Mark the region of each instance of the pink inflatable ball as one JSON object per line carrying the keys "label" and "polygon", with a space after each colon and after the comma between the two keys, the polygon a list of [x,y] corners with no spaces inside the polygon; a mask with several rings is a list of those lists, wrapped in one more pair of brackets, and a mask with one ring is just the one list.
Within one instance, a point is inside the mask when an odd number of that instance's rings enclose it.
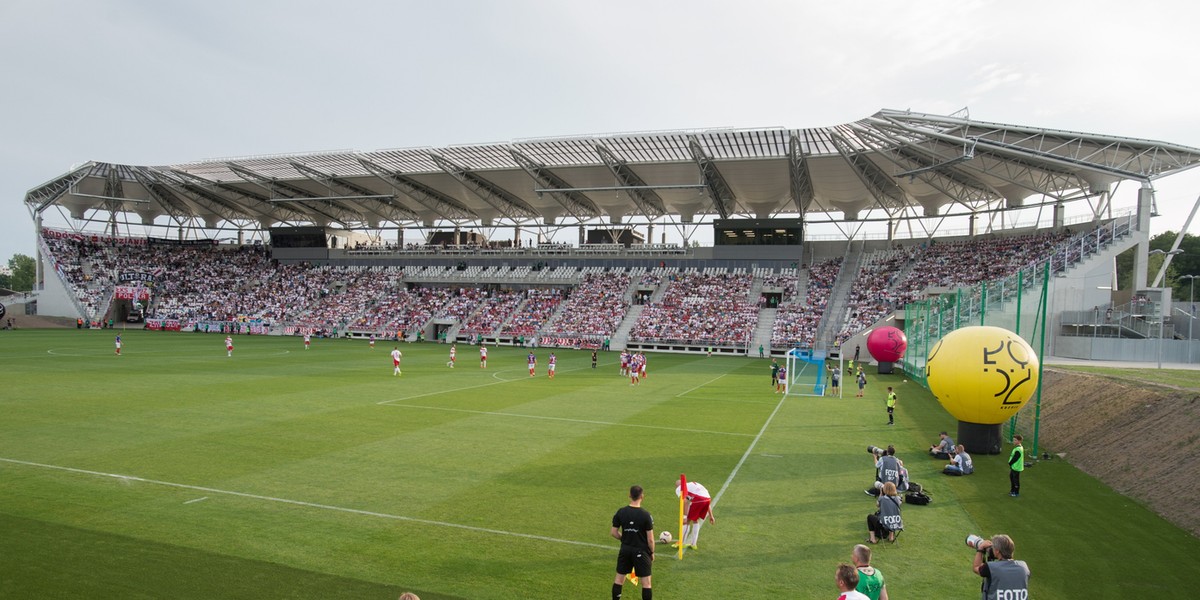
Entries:
{"label": "pink inflatable ball", "polygon": [[875,329],[867,337],[867,349],[871,356],[880,363],[890,363],[899,361],[903,356],[907,347],[907,339],[902,330],[892,326],[886,326]]}

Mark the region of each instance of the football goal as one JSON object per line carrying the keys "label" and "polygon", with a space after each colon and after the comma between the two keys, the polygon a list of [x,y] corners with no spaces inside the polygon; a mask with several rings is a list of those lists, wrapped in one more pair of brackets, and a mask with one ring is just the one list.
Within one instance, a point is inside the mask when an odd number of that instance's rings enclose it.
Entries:
{"label": "football goal", "polygon": [[[828,388],[830,376],[834,369],[844,373],[844,365],[840,354],[832,357],[824,350],[818,350],[806,348],[795,348],[787,352],[786,359],[787,378],[785,384],[785,394],[803,396],[825,396]],[[842,382],[846,381],[843,375]]]}

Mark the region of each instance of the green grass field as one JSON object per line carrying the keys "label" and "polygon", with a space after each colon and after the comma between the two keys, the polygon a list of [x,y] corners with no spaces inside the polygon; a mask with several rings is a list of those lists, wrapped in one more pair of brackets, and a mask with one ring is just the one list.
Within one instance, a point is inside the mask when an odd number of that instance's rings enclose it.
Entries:
{"label": "green grass field", "polygon": [[[404,345],[403,377],[392,377],[388,343],[370,351],[364,341],[316,340],[308,352],[297,338],[239,337],[229,359],[218,335],[126,332],[124,356],[114,356],[111,331],[0,331],[0,596],[14,598],[388,598],[410,590],[430,599],[607,598],[617,554],[609,523],[631,484],[642,484],[659,529],[676,528],[678,504],[672,491],[681,471],[716,494],[716,525],[705,525],[698,548],[680,561],[661,549],[653,576],[657,598],[833,598],[833,570],[865,536],[865,517],[875,505],[863,492],[874,476],[866,446],[896,444],[912,475],[934,493],[933,505],[905,507],[906,530],[897,546],[878,545],[874,563],[885,573],[892,598],[975,598],[979,593],[964,535],[1009,533],[1032,568],[1032,598],[1150,598],[1200,588],[1199,540],[1059,460],[1027,469],[1021,499],[1010,499],[1003,457],[976,456],[977,474],[963,479],[940,476],[941,462],[924,455],[939,430],[956,424],[924,390],[898,376],[871,376],[866,398],[782,398],[771,391],[766,360],[682,355],[651,355],[648,380],[636,388],[617,375],[616,354],[602,354],[596,371],[588,353],[561,351],[557,379],[545,377],[546,350],[539,350],[539,376],[528,378],[521,349],[492,348],[488,370],[479,370],[476,348],[460,347],[458,368],[446,368],[446,346]],[[897,426],[887,428],[882,396],[886,384],[900,389]]]}

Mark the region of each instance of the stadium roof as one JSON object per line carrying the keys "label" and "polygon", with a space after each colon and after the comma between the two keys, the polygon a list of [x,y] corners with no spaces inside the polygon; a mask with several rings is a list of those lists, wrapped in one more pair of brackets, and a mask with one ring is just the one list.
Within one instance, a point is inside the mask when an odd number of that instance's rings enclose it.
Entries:
{"label": "stadium roof", "polygon": [[1200,149],[1157,141],[975,121],[964,114],[942,116],[884,109],[868,118],[842,125],[807,129],[712,129],[515,140],[503,143],[370,151],[341,151],[219,159],[164,166],[137,166],[92,161],[29,191],[24,200],[33,215],[60,206],[74,219],[107,221],[111,213],[134,213],[147,225],[258,228],[283,225],[332,225],[352,229],[400,226],[538,224],[655,219],[687,223],[701,215],[730,218],[804,214],[807,220],[907,219],[943,215],[995,212],[1032,203],[1092,200],[1097,214],[1113,184],[1126,180],[1148,182],[1198,165]]}

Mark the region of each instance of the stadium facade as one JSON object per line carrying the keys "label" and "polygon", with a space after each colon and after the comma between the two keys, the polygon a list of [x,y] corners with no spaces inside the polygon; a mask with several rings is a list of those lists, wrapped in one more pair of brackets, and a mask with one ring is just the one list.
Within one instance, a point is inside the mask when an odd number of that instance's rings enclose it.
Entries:
{"label": "stadium facade", "polygon": [[[550,283],[567,287],[580,284],[585,271],[741,273],[751,276],[751,302],[788,300],[804,310],[804,291],[792,296],[768,276],[802,272],[835,257],[841,261],[820,312],[838,314],[839,324],[820,324],[812,345],[859,344],[862,329],[848,330],[843,323],[854,310],[855,282],[886,253],[952,243],[1059,235],[1043,259],[1061,254],[1049,303],[1055,326],[1054,353],[1095,358],[1161,353],[1175,314],[1168,289],[1146,269],[1150,218],[1156,213],[1152,182],[1200,164],[1200,149],[1148,140],[976,121],[964,112],[945,116],[885,109],[865,119],[833,127],[695,130],[517,140],[503,143],[372,151],[343,151],[221,159],[160,167],[89,162],[27,192],[25,203],[37,228],[83,236],[136,237],[178,244],[264,245],[279,263],[400,270],[408,285],[463,285],[482,273],[488,284],[529,288],[548,284],[541,271],[558,274]],[[39,313],[92,319],[43,241],[39,248]],[[1114,257],[1131,247],[1138,247],[1133,290],[1112,291]],[[1097,309],[1123,307],[1129,323],[1098,323]],[[1138,186],[1133,206],[1113,206],[1119,186]],[[764,339],[761,331],[729,351],[750,352]],[[701,343],[663,343],[649,349],[693,349]],[[902,305],[881,318],[902,319]],[[758,321],[777,318],[775,313],[760,313]]]}

